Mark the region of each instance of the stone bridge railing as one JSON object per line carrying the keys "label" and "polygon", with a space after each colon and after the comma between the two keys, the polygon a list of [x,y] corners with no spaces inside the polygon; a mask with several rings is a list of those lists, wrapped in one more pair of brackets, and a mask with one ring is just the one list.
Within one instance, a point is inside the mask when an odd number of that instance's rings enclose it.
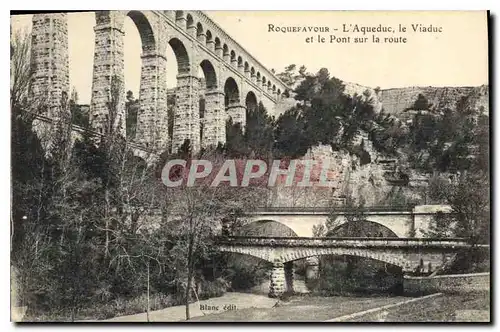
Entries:
{"label": "stone bridge railing", "polygon": [[272,213],[280,212],[284,213],[291,212],[301,212],[306,213],[315,212],[320,213],[343,212],[406,212],[412,212],[415,206],[416,205],[403,205],[399,206],[377,206],[349,208],[343,207],[298,207],[300,206],[292,207],[259,207],[251,213],[260,212],[274,212]]}
{"label": "stone bridge railing", "polygon": [[427,248],[449,248],[453,249],[466,248],[470,247],[469,243],[466,239],[458,238],[367,238],[351,238],[301,237],[249,237],[234,236],[230,237],[217,237],[216,242],[221,245],[239,246],[274,247],[304,247],[323,248],[327,247],[344,248]]}

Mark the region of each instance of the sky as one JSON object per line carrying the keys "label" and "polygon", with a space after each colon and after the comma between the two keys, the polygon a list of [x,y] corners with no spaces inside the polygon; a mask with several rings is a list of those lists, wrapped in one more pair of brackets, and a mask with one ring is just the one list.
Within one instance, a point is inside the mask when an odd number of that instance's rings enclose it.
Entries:
{"label": "sky", "polygon": [[[211,11],[206,13],[255,58],[268,68],[281,72],[288,64],[305,65],[312,74],[325,66],[333,76],[345,81],[372,87],[390,88],[413,86],[476,86],[488,83],[488,56],[486,12],[416,12],[290,11]],[[68,28],[70,83],[78,92],[80,103],[90,103],[94,46],[94,13],[69,13],[68,18]],[[138,96],[141,64],[140,59],[140,37],[137,29],[131,19],[127,18],[125,22],[125,78],[126,88]],[[382,26],[394,28],[394,33],[375,32],[378,37],[406,38],[406,43],[373,43],[371,33],[354,32],[355,26],[365,28]],[[175,86],[177,67],[173,51],[169,48],[167,52],[167,84],[169,88]],[[30,31],[32,15],[11,16],[12,29]],[[318,32],[283,32],[278,30],[285,27],[328,27],[329,32],[319,33],[325,43],[318,42]],[[412,32],[412,25],[418,28],[420,24],[425,27],[441,27],[441,32]],[[354,37],[368,37],[368,43],[354,43]],[[403,33],[398,31],[400,25],[408,29]],[[336,41],[346,41],[342,37],[350,37],[349,43]],[[344,26],[351,31],[343,34]],[[313,42],[307,43],[306,38],[311,38]],[[274,25],[274,31],[270,31],[270,25]],[[336,37],[332,44],[331,35]]]}

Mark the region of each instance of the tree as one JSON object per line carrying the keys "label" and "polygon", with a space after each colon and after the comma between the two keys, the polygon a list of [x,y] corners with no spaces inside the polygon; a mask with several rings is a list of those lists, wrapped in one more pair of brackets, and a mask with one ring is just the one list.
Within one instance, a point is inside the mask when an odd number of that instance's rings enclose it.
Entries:
{"label": "tree", "polygon": [[294,73],[296,69],[296,65],[294,64],[288,65],[290,66],[285,67],[285,71],[277,74],[276,75],[280,80],[288,86],[292,86],[294,85],[296,81],[295,80]]}
{"label": "tree", "polygon": [[469,239],[472,244],[483,243],[489,243],[490,231],[490,205],[489,176],[484,173],[479,173],[473,174],[466,172],[461,175],[457,183],[453,184],[448,184],[444,190],[445,202],[451,206],[451,214],[439,214],[432,223],[427,235],[433,237],[446,235],[450,235]]}
{"label": "tree", "polygon": [[250,153],[260,157],[268,157],[272,152],[272,148],[274,144],[274,126],[273,119],[268,114],[262,102],[259,102],[258,106],[256,109],[248,111],[244,137]]}
{"label": "tree", "polygon": [[432,106],[432,104],[430,104],[425,96],[426,95],[424,95],[420,93],[417,98],[413,105],[412,109],[417,110],[429,110]]}
{"label": "tree", "polygon": [[[178,187],[171,187],[169,196],[173,201],[170,227],[178,239],[172,250],[172,256],[175,260],[174,264],[177,268],[177,279],[184,280],[181,284],[185,292],[184,298],[186,310],[186,320],[190,319],[189,303],[193,288],[193,281],[197,267],[203,259],[207,259],[209,254],[213,249],[213,238],[220,229],[222,220],[229,216],[233,221],[245,211],[251,210],[260,204],[263,198],[262,191],[267,190],[259,186],[239,187],[231,187],[226,181],[217,186],[211,186],[215,176],[209,176],[195,182],[193,186],[182,185]],[[223,164],[223,157],[210,150],[196,157],[197,159],[210,160],[214,170],[220,170]],[[189,160],[185,169],[190,169],[191,160]],[[186,171],[183,176],[187,176]]]}
{"label": "tree", "polygon": [[126,111],[126,137],[131,140],[134,140],[136,135],[137,125],[138,111],[139,113],[140,105],[139,100],[136,100],[131,90],[127,91],[125,107]]}
{"label": "tree", "polygon": [[11,96],[11,109],[13,110],[17,108],[28,108],[28,104],[27,102],[29,89],[33,74],[30,60],[31,56],[31,34],[17,30],[13,32],[11,39]]}

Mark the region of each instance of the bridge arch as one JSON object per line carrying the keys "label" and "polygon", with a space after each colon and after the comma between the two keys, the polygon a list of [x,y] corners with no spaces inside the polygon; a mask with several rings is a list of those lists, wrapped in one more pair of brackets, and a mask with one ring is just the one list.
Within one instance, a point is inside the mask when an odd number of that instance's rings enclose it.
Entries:
{"label": "bridge arch", "polygon": [[247,111],[248,112],[256,111],[258,106],[258,103],[257,98],[254,92],[253,91],[249,91],[246,96],[245,103]]}
{"label": "bridge arch", "polygon": [[202,68],[206,83],[206,87],[207,91],[212,90],[217,88],[217,75],[214,67],[210,61],[205,59],[206,60],[201,61],[200,66]]}
{"label": "bridge arch", "polygon": [[237,61],[237,66],[239,70],[242,70],[243,68],[243,60],[241,56],[238,56]]}
{"label": "bridge arch", "polygon": [[235,61],[236,63],[236,52],[233,50],[231,50],[230,55],[230,61],[232,65]]}
{"label": "bridge arch", "polygon": [[225,106],[228,107],[235,105],[239,105],[240,101],[240,90],[234,78],[230,77],[228,77],[225,82],[224,86],[225,102]]}
{"label": "bridge arch", "polygon": [[171,47],[175,55],[177,63],[178,71],[179,74],[186,74],[190,72],[190,58],[188,54],[187,50],[182,41],[177,38],[173,37],[175,38],[170,39],[169,44]]}
{"label": "bridge arch", "polygon": [[207,30],[206,33],[206,40],[205,42],[207,47],[212,51],[214,51],[213,44],[213,38],[212,34],[210,30]]}
{"label": "bridge arch", "polygon": [[368,258],[403,268],[407,267],[408,263],[405,259],[394,254],[388,254],[381,251],[375,251],[368,249],[338,248],[301,248],[294,252],[292,251],[274,258],[276,260],[284,263],[292,261],[299,260],[311,257],[332,256],[353,256],[357,257]]}
{"label": "bridge arch", "polygon": [[290,227],[282,223],[269,219],[265,219],[252,222],[242,226],[238,233],[239,236],[248,236],[271,237],[298,237],[297,233]]}
{"label": "bridge arch", "polygon": [[175,23],[180,26],[184,29],[185,27],[184,22],[185,18],[185,14],[184,11],[180,10],[176,11],[175,12]]}
{"label": "bridge arch", "polygon": [[145,14],[139,11],[129,11],[127,14],[128,17],[132,19],[138,30],[141,38],[142,48],[143,52],[151,51],[155,50],[156,46],[155,36],[154,35],[153,30],[149,21]]}
{"label": "bridge arch", "polygon": [[194,20],[191,14],[187,14],[186,19],[186,30],[191,30],[189,29],[194,28]]}
{"label": "bridge arch", "polygon": [[346,237],[382,237],[387,238],[392,237],[397,238],[398,236],[393,230],[383,224],[365,219],[366,220],[352,221],[346,222],[339,225],[326,234],[329,236]]}
{"label": "bridge arch", "polygon": [[399,267],[405,270],[410,270],[413,264],[398,253],[386,253],[382,251],[375,251],[368,248],[313,248],[315,247],[308,248],[304,247],[294,248],[293,247],[280,250],[268,247],[252,247],[234,246],[232,247],[221,247],[221,251],[226,252],[244,254],[262,259],[272,263],[286,263],[313,257],[332,255],[335,256],[353,256],[373,259]]}
{"label": "bridge arch", "polygon": [[203,26],[199,21],[196,26],[196,36],[197,40],[203,42],[202,38],[204,35],[204,31]]}
{"label": "bridge arch", "polygon": [[219,37],[215,37],[214,41],[215,47],[215,51],[218,56],[222,56],[223,55],[221,51],[222,50],[221,41]]}

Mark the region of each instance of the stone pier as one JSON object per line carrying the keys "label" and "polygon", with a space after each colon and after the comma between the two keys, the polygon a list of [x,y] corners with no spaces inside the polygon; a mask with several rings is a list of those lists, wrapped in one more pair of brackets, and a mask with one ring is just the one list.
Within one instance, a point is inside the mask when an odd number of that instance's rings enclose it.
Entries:
{"label": "stone pier", "polygon": [[33,73],[30,89],[31,104],[47,106],[41,109],[43,115],[53,119],[57,121],[61,115],[62,103],[64,95],[69,99],[69,75],[67,14],[63,13],[55,14],[33,14],[32,23],[31,66]]}
{"label": "stone pier", "polygon": [[[124,21],[123,13],[111,11],[96,12],[95,41],[93,73],[91,105],[90,108],[90,123],[92,128],[99,133],[104,133],[107,127],[108,122],[112,120],[114,125],[125,137],[125,109],[124,78],[124,51],[123,47],[124,31],[123,27]],[[114,116],[110,116],[110,107],[113,108]]]}
{"label": "stone pier", "polygon": [[293,261],[284,264],[285,280],[285,292],[288,293],[293,294],[294,292],[294,285],[293,287],[294,279],[294,268]]}
{"label": "stone pier", "polygon": [[270,284],[269,297],[273,298],[277,298],[281,296],[285,291],[285,269],[283,263],[274,263],[273,266],[270,277]]}
{"label": "stone pier", "polygon": [[166,148],[168,137],[167,98],[166,71],[166,66],[167,60],[165,56],[154,50],[144,50],[142,56],[142,65],[140,87],[140,110],[138,114],[137,125],[137,142],[148,148],[163,150]]}
{"label": "stone pier", "polygon": [[190,140],[191,148],[193,152],[199,151],[200,147],[200,129],[199,106],[199,96],[198,92],[199,88],[199,80],[196,76],[188,75],[177,75],[177,84],[176,103],[174,119],[172,151],[175,154],[179,148],[187,138]]}
{"label": "stone pier", "polygon": [[216,146],[219,142],[224,144],[226,140],[225,124],[224,95],[221,91],[207,91],[205,94],[205,112],[204,119],[205,119],[203,132],[202,143],[203,147],[207,147],[211,145]]}

